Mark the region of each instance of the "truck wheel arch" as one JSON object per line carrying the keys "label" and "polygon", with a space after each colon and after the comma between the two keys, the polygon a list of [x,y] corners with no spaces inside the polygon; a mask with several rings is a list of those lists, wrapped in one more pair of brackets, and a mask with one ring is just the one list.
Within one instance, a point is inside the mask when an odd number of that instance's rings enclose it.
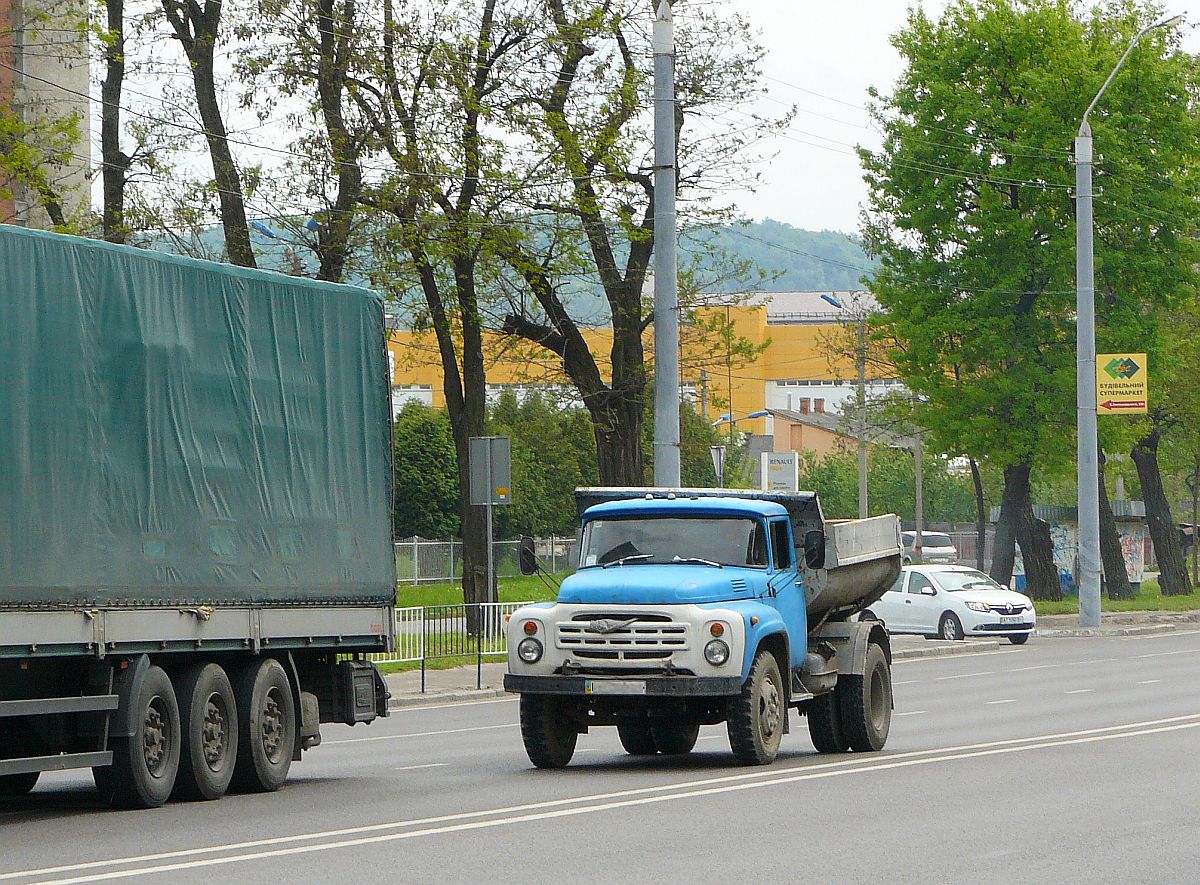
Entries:
{"label": "truck wheel arch", "polygon": [[[787,634],[782,631],[776,631],[760,637],[752,655],[748,659],[753,663],[760,651],[766,650],[774,656],[780,672],[783,676],[783,684],[786,702],[790,704],[791,696],[791,677],[792,667],[790,661],[790,644]],[[786,730],[786,716],[785,718],[785,732]]]}

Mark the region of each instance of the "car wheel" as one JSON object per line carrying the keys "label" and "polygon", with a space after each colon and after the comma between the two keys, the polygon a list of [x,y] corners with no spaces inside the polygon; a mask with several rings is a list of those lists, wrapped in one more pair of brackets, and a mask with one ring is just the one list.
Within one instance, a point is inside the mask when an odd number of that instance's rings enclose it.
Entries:
{"label": "car wheel", "polygon": [[1022,645],[1026,643],[1030,634],[1026,633],[1022,634],[1010,634],[1008,638],[1010,642],[1015,645]]}
{"label": "car wheel", "polygon": [[960,640],[964,638],[964,631],[958,618],[953,612],[947,612],[943,614],[939,624],[938,636],[944,640]]}

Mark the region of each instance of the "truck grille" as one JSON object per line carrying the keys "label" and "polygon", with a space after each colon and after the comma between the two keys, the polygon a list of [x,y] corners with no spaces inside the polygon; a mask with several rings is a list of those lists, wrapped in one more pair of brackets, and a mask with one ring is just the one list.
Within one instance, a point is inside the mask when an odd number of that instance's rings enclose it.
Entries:
{"label": "truck grille", "polygon": [[629,660],[664,658],[674,652],[687,650],[689,646],[689,624],[675,623],[662,616],[623,615],[615,614],[603,616],[578,616],[570,622],[561,622],[556,625],[557,648],[577,653],[581,657]]}

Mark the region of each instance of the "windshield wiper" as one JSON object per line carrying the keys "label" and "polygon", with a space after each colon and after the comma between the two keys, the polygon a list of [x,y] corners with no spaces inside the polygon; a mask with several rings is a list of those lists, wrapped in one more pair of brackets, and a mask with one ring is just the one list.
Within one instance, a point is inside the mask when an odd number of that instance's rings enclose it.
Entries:
{"label": "windshield wiper", "polygon": [[623,565],[631,561],[648,559],[652,557],[653,553],[639,553],[628,555],[607,563],[602,564],[600,568],[607,568],[611,566],[616,566]]}
{"label": "windshield wiper", "polygon": [[677,555],[670,560],[674,563],[697,563],[719,568],[725,567],[722,563],[698,557],[681,557]]}

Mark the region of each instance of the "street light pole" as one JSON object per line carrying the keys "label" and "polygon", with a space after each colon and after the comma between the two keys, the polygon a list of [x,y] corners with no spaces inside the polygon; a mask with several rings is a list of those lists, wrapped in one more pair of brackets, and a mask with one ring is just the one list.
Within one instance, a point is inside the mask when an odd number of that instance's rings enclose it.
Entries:
{"label": "street light pole", "polygon": [[1075,142],[1077,233],[1076,241],[1077,287],[1077,443],[1079,552],[1079,622],[1081,627],[1095,627],[1100,625],[1100,567],[1095,322],[1092,171],[1093,161],[1093,141],[1088,117],[1139,41],[1149,31],[1171,25],[1182,17],[1177,16],[1142,29],[1131,41],[1125,52],[1085,111]]}

